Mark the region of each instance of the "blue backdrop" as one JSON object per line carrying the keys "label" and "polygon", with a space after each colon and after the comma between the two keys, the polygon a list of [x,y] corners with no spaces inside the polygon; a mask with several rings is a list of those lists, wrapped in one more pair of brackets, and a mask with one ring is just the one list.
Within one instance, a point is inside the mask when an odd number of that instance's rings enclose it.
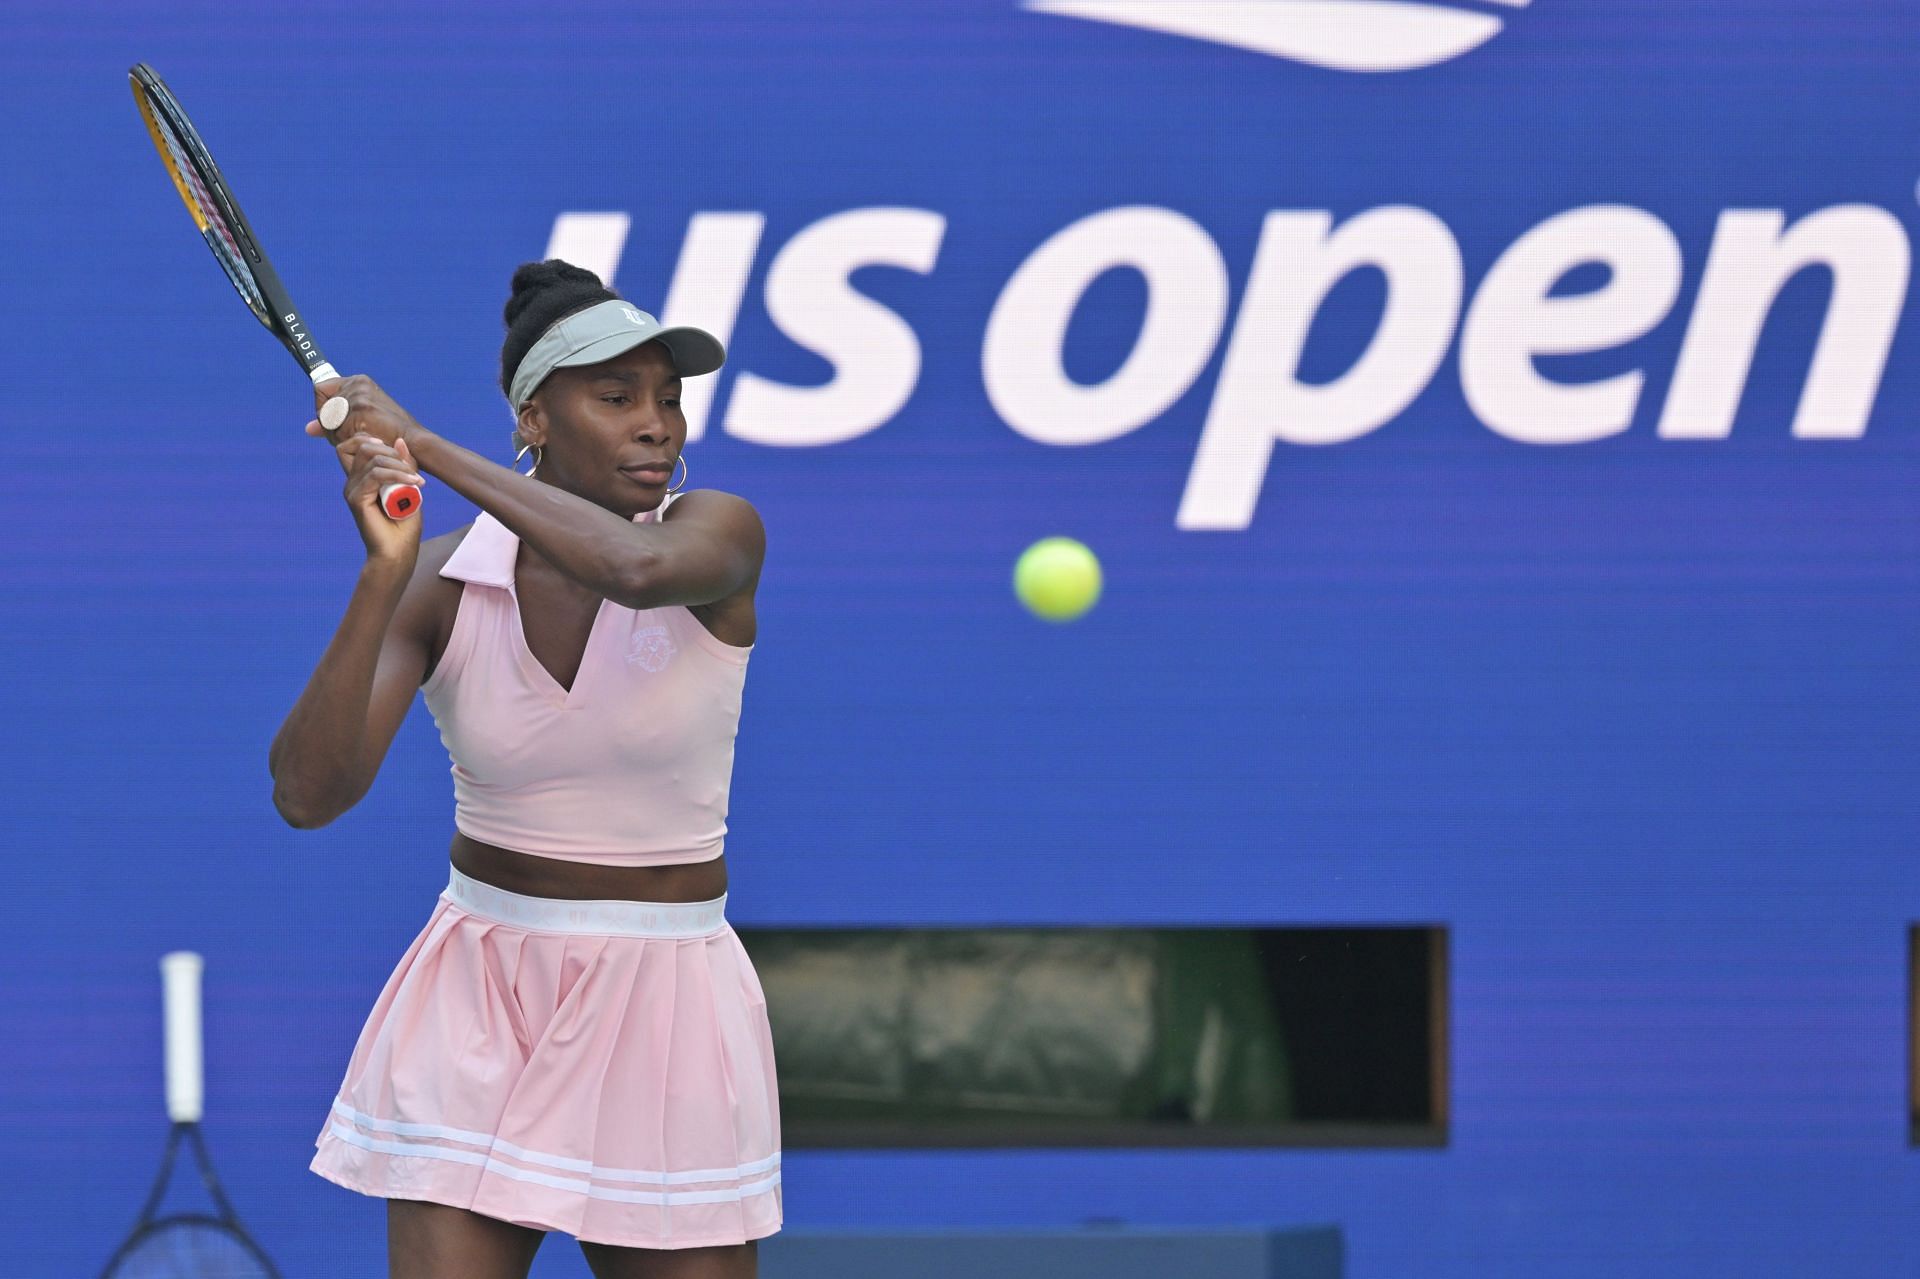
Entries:
{"label": "blue backdrop", "polygon": [[[0,218],[6,252],[1,703],[8,980],[0,985],[0,1197],[13,1217],[10,1274],[90,1274],[131,1222],[162,1142],[157,956],[179,946],[207,955],[208,1136],[246,1219],[291,1276],[377,1272],[382,1209],[305,1169],[360,1020],[443,883],[452,802],[445,753],[418,705],[366,801],[324,831],[291,831],[273,813],[265,752],[344,608],[362,551],[294,366],[244,314],[178,210],[124,87],[131,62],[155,64],[193,114],[332,360],[377,378],[430,427],[505,463],[511,422],[494,382],[508,275],[555,244],[647,306],[727,329],[731,353],[688,451],[691,484],[748,496],[770,534],[727,839],[736,925],[1445,923],[1451,934],[1450,1140],[1443,1149],[789,1153],[787,1226],[1341,1222],[1354,1276],[1912,1275],[1920,1172],[1907,1136],[1906,926],[1920,914],[1915,327],[1907,278],[1920,166],[1913,8],[1901,3],[1346,3],[1327,27],[1287,0],[1210,39],[1005,0],[260,6],[18,2],[0,12],[0,99],[13,126]],[[1087,541],[1108,573],[1100,607],[1063,628],[1024,615],[1008,590],[1018,550],[1057,532]],[[426,534],[466,523],[473,508],[429,482]],[[571,1247],[550,1245],[537,1274],[584,1274]]]}

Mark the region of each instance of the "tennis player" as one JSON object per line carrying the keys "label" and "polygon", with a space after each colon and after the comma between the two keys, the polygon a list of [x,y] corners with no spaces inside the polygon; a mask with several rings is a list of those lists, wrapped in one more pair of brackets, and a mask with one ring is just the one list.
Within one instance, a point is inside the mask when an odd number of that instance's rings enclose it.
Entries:
{"label": "tennis player", "polygon": [[[723,346],[701,329],[663,326],[577,267],[552,259],[514,272],[500,382],[517,416],[516,459],[534,455],[524,475],[429,432],[365,376],[318,387],[350,402],[335,448],[367,558],[339,629],[272,746],[275,806],[297,828],[323,827],[360,801],[419,688],[451,757],[455,807],[449,884],[372,1007],[318,1140],[312,1170],[348,1188],[387,1199],[390,1275],[410,1279],[523,1279],[547,1230],[573,1234],[600,1279],[736,1279],[757,1274],[757,1242],[782,1226],[780,1129],[773,1049],[761,982],[726,917],[725,816],[765,533],[753,506],[728,492],[686,490],[681,380],[720,368]],[[380,484],[430,475],[482,508],[473,523],[420,544],[420,519],[392,521],[377,506]]]}

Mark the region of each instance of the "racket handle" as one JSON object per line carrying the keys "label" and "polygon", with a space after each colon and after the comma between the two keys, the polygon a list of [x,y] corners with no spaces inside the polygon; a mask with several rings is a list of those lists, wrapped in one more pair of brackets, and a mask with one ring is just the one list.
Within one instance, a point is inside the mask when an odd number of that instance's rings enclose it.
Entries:
{"label": "racket handle", "polygon": [[189,951],[174,951],[163,956],[160,962],[163,980],[166,1101],[169,1115],[174,1123],[197,1122],[202,1118],[204,1099],[201,1005],[201,980],[204,964],[201,954]]}
{"label": "racket handle", "polygon": [[420,508],[422,499],[418,486],[409,483],[395,483],[382,486],[379,497],[382,508],[389,517],[396,522],[415,515]]}
{"label": "racket handle", "polygon": [[[381,508],[391,520],[398,521],[415,515],[420,508],[422,499],[418,486],[408,483],[395,483],[382,486],[379,495]],[[322,403],[318,416],[323,427],[330,433],[337,430],[344,422],[349,410],[347,399],[336,396]],[[330,364],[326,366],[330,378],[322,379],[318,371],[314,374],[316,383],[333,377]]]}

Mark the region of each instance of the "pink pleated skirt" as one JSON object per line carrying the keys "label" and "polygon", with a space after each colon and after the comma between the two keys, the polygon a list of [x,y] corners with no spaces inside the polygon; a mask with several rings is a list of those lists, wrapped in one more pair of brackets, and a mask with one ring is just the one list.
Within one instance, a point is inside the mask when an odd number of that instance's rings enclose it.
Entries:
{"label": "pink pleated skirt", "polygon": [[506,893],[455,871],[425,926],[402,957],[365,1022],[310,1166],[323,1177],[370,1196],[434,1201],[596,1243],[659,1249],[735,1244],[772,1234],[782,1226],[780,1128],[775,1063],[764,993],[746,951],[724,916],[725,897],[698,903],[557,900]]}

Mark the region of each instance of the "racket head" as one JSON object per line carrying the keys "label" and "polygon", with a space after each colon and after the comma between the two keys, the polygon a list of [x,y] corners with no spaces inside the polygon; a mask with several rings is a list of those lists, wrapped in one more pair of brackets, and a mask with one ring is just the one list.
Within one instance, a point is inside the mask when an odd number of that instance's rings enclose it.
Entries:
{"label": "racket head", "polygon": [[142,61],[128,71],[133,95],[159,156],[194,223],[248,310],[285,345],[317,384],[337,376],[315,344],[206,145],[175,96],[153,69]]}
{"label": "racket head", "polygon": [[147,1223],[137,1230],[109,1263],[102,1279],[278,1279],[276,1270],[257,1246],[235,1226],[209,1215],[183,1214]]}
{"label": "racket head", "polygon": [[251,233],[211,155],[191,121],[162,80],[143,62],[129,70],[132,93],[159,155],[188,212],[243,301],[264,326],[273,328],[273,315],[253,267],[261,256]]}

